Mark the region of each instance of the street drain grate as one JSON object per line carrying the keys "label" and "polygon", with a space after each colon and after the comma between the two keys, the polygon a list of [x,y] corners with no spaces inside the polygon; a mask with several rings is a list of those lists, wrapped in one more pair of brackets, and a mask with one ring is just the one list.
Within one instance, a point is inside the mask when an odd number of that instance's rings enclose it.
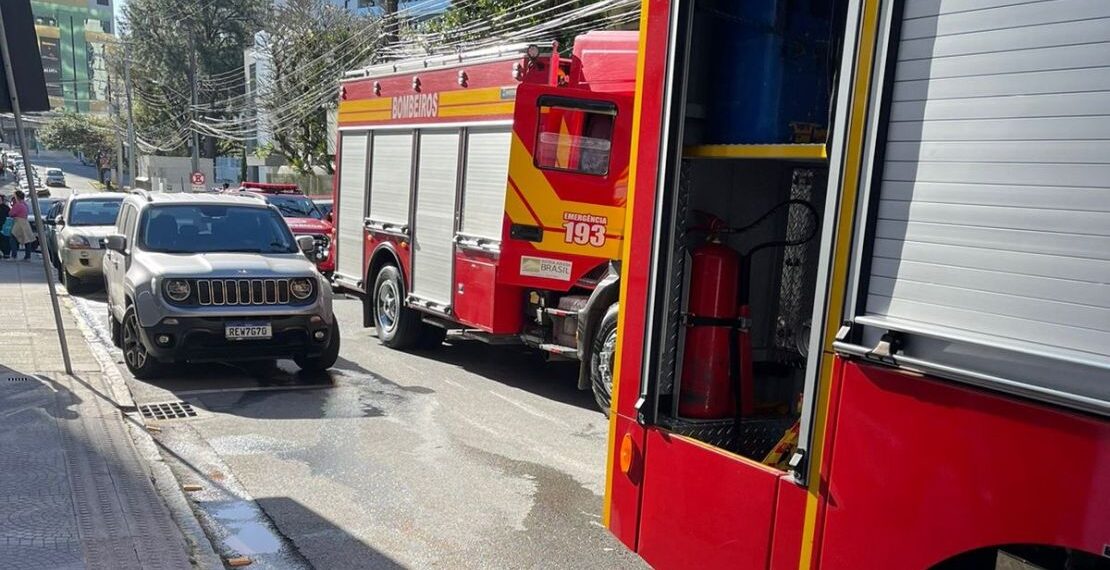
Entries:
{"label": "street drain grate", "polygon": [[34,379],[30,376],[16,375],[6,376],[6,380],[9,382],[22,382],[31,381]]}
{"label": "street drain grate", "polygon": [[145,419],[160,420],[167,420],[184,419],[197,417],[197,412],[189,403],[181,401],[173,402],[142,404],[137,407]]}

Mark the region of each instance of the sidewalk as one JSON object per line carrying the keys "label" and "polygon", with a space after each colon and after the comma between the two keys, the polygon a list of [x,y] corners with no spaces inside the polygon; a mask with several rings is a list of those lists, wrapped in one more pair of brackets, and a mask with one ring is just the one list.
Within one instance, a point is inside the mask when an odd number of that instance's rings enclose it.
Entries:
{"label": "sidewalk", "polygon": [[75,376],[65,375],[41,260],[37,257],[31,262],[0,261],[0,520],[0,568],[120,568],[191,568],[192,564],[186,541],[151,481],[151,474],[135,447],[107,381],[69,310],[61,307]]}

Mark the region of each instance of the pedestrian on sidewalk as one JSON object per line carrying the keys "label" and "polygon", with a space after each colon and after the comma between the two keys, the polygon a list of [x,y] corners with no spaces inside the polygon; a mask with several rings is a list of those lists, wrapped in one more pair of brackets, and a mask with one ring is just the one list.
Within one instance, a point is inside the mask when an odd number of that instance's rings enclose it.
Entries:
{"label": "pedestrian on sidewalk", "polygon": [[8,204],[8,200],[6,196],[0,195],[0,255],[4,259],[10,258],[11,254],[11,228],[14,223],[14,219],[9,223],[9,216],[10,208]]}
{"label": "pedestrian on sidewalk", "polygon": [[15,219],[11,229],[12,259],[18,255],[19,246],[23,246],[25,250],[24,261],[30,260],[34,242],[34,233],[31,228],[28,219],[29,210],[25,200],[26,196],[22,190],[15,190],[13,201],[8,216]]}

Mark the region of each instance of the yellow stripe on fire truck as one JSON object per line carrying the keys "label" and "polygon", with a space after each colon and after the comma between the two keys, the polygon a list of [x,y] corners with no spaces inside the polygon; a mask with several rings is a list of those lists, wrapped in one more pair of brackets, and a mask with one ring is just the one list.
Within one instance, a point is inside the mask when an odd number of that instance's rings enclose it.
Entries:
{"label": "yellow stripe on fire truck", "polygon": [[[620,259],[624,228],[625,208],[620,206],[609,206],[561,199],[543,173],[533,165],[531,155],[519,137],[514,132],[510,154],[509,184],[506,194],[506,212],[512,223],[542,226],[544,230],[542,241],[533,244],[536,249],[541,251],[615,259]],[[585,240],[585,245],[569,238],[566,224],[589,218],[591,225],[603,226],[597,234],[605,239]],[[621,177],[627,179],[627,171]]]}

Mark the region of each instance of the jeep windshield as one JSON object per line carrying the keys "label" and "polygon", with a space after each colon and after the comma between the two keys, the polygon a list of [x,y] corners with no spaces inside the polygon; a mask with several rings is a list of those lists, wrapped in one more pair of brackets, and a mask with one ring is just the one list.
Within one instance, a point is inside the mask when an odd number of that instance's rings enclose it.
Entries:
{"label": "jeep windshield", "polygon": [[256,253],[294,253],[298,251],[294,239],[285,222],[277,213],[268,208],[245,206],[211,205],[166,205],[150,207],[140,223],[137,240],[145,250],[164,253],[208,253],[231,252]]}
{"label": "jeep windshield", "polygon": [[[122,203],[122,198],[108,199],[75,200],[70,208],[68,225],[73,227],[88,226],[110,226],[114,225]],[[40,211],[43,208],[40,202]]]}
{"label": "jeep windshield", "polygon": [[277,208],[285,217],[304,218],[323,219],[323,215],[312,200],[302,195],[269,194],[265,196],[266,201]]}

